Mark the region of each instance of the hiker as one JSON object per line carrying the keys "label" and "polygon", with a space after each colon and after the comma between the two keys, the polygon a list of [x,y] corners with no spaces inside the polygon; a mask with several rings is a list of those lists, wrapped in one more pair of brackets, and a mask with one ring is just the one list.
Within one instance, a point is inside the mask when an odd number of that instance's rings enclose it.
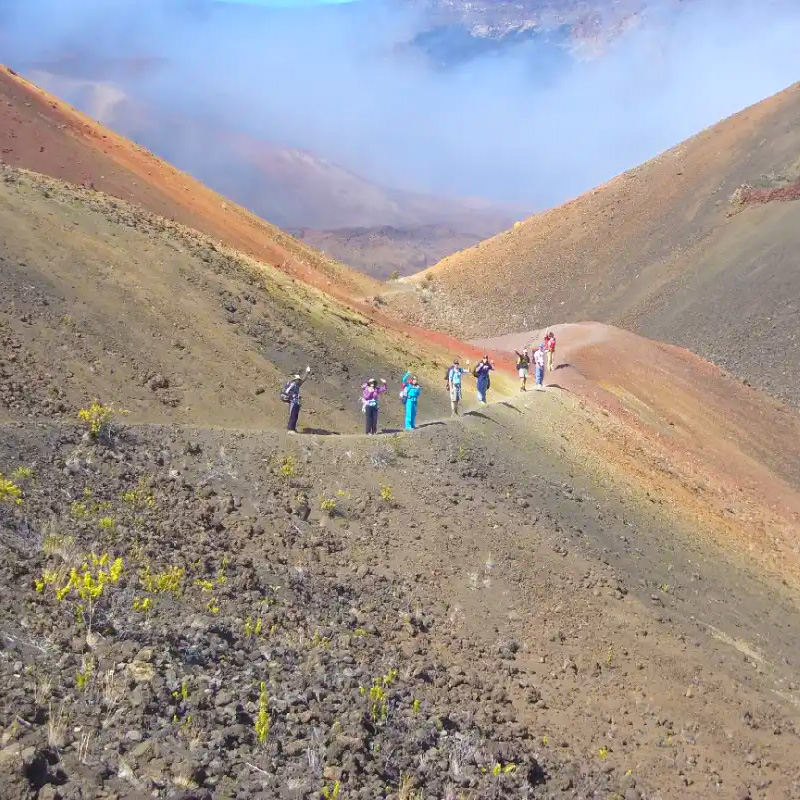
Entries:
{"label": "hiker", "polygon": [[540,344],[534,355],[536,386],[537,390],[543,390],[543,381],[545,369],[546,356],[545,355],[545,344]]}
{"label": "hiker", "polygon": [[310,366],[306,366],[305,377],[303,377],[299,374],[295,374],[291,380],[285,384],[281,391],[280,396],[282,401],[290,404],[287,432],[291,434],[297,434],[297,424],[301,406],[300,389],[303,383],[310,377],[311,371]]}
{"label": "hiker", "polygon": [[486,353],[480,362],[476,366],[473,371],[477,381],[477,389],[478,399],[480,403],[485,405],[487,402],[486,395],[490,386],[490,377],[489,372],[494,369],[494,365]]}
{"label": "hiker", "polygon": [[452,413],[458,416],[458,409],[462,394],[462,375],[467,374],[470,369],[460,367],[459,359],[455,359],[453,363],[448,369],[446,375],[446,387],[450,395]]}
{"label": "hiker", "polygon": [[549,372],[553,370],[555,347],[556,349],[556,338],[554,333],[548,329],[545,334],[544,343],[547,361],[546,366],[547,371]]}
{"label": "hiker", "polygon": [[517,359],[516,367],[520,380],[520,391],[527,391],[527,381],[531,359],[529,355],[528,348],[523,348],[522,352],[514,350],[518,358]]}
{"label": "hiker", "polygon": [[370,378],[362,387],[362,409],[365,415],[365,432],[368,436],[377,434],[378,412],[378,401],[379,395],[387,391],[386,381],[381,378],[379,383],[375,378]]}
{"label": "hiker", "polygon": [[417,377],[408,370],[403,377],[403,391],[405,406],[405,430],[414,430],[416,427],[416,419],[418,400],[422,388],[419,384]]}

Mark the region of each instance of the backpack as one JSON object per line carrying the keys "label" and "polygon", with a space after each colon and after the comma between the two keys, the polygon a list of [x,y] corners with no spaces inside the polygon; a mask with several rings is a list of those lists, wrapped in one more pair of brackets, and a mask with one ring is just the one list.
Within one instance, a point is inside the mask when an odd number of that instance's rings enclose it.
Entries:
{"label": "backpack", "polygon": [[291,403],[293,398],[294,394],[291,390],[294,383],[293,379],[283,386],[280,392],[280,398],[282,402],[287,403]]}
{"label": "backpack", "polygon": [[401,403],[406,403],[408,399],[408,386],[405,384],[399,394],[399,398]]}
{"label": "backpack", "polygon": [[473,367],[472,372],[472,376],[477,378],[478,376],[478,369],[479,367],[481,362],[479,362]]}

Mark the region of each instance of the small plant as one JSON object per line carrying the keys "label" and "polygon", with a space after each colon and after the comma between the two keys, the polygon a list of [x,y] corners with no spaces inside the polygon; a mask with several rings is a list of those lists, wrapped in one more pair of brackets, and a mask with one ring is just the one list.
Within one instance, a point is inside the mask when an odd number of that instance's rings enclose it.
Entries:
{"label": "small plant", "polygon": [[282,461],[278,471],[280,475],[287,479],[297,476],[296,461],[293,456],[285,456]]}
{"label": "small plant", "polygon": [[153,604],[152,598],[149,597],[139,598],[138,597],[133,599],[133,609],[142,612],[146,614],[152,610]]}
{"label": "small plant", "polygon": [[113,404],[104,406],[96,400],[87,408],[80,409],[78,413],[78,418],[84,423],[92,438],[97,440],[110,438],[113,428],[113,422],[115,414],[127,414],[127,411],[114,409]]}
{"label": "small plant", "polygon": [[326,513],[330,516],[334,516],[336,512],[337,508],[337,501],[332,498],[322,498],[320,505],[320,510]]}
{"label": "small plant", "polygon": [[421,705],[420,700],[415,698],[413,701],[412,706],[412,712],[417,715],[420,711]]}
{"label": "small plant", "polygon": [[387,485],[381,485],[379,492],[381,500],[388,503],[392,502],[393,498],[393,492],[391,486]]}
{"label": "small plant", "polygon": [[262,632],[262,619],[259,617],[254,620],[249,616],[245,619],[243,628],[244,636],[247,638],[260,636]]}
{"label": "small plant", "polygon": [[399,673],[397,669],[391,669],[389,672],[382,676],[374,678],[371,686],[368,691],[364,686],[360,687],[360,691],[363,697],[368,695],[368,703],[370,718],[373,723],[382,723],[386,721],[388,717],[389,705],[389,699],[386,689],[392,686],[396,680]]}
{"label": "small plant", "polygon": [[41,578],[35,581],[36,592],[42,593],[48,585],[53,585],[56,599],[59,603],[65,601],[70,594],[74,593],[81,601],[75,608],[76,621],[84,621],[84,602],[88,605],[90,630],[96,604],[104,595],[108,586],[118,582],[123,572],[123,561],[120,557],[112,561],[108,553],[98,556],[93,553],[84,557],[80,570],[74,567],[70,571],[68,579],[63,585],[58,586],[62,579],[63,572],[45,570]]}
{"label": "small plant", "polygon": [[0,503],[7,502],[16,505],[21,505],[23,501],[22,498],[22,489],[12,480],[5,478],[0,472]]}
{"label": "small plant", "polygon": [[601,760],[605,760],[607,758],[608,754],[608,750],[606,746],[602,746],[598,751],[598,754]]}
{"label": "small plant", "polygon": [[162,572],[158,573],[152,573],[148,564],[139,572],[139,579],[142,586],[145,591],[151,594],[171,594],[176,598],[181,595],[185,573],[185,569],[182,567],[173,566]]}
{"label": "small plant", "polygon": [[268,709],[268,695],[265,682],[262,681],[259,686],[258,709],[254,725],[257,743],[265,745],[269,736],[271,722]]}
{"label": "small plant", "polygon": [[144,479],[141,479],[136,488],[123,492],[122,497],[122,501],[136,509],[141,510],[155,506],[155,499]]}
{"label": "small plant", "polygon": [[512,762],[507,763],[504,765],[499,762],[497,762],[494,766],[491,771],[492,776],[497,778],[503,775],[507,775],[513,773],[517,768],[516,764]]}
{"label": "small plant", "polygon": [[187,702],[190,696],[187,682],[184,679],[181,684],[180,689],[172,692],[172,697],[180,702]]}
{"label": "small plant", "polygon": [[195,585],[200,588],[201,592],[208,593],[212,592],[214,588],[214,582],[211,580],[203,579],[195,579]]}
{"label": "small plant", "polygon": [[336,780],[330,785],[324,785],[320,791],[320,796],[326,800],[334,800],[339,797],[341,786],[340,781]]}
{"label": "small plant", "polygon": [[220,610],[216,597],[212,597],[206,605],[206,610],[210,613],[214,615],[218,614]]}
{"label": "small plant", "polygon": [[75,685],[78,690],[85,691],[93,672],[94,664],[91,657],[83,656],[82,665],[81,671],[75,673]]}
{"label": "small plant", "polygon": [[99,528],[104,531],[109,531],[115,529],[115,519],[111,516],[106,516],[99,519],[98,524]]}
{"label": "small plant", "polygon": [[395,270],[392,271],[388,277],[388,280],[393,281],[400,279],[400,275],[399,271],[395,269]]}
{"label": "small plant", "polygon": [[25,480],[33,476],[33,469],[29,467],[23,466],[18,467],[12,472],[11,477],[14,481],[20,481]]}

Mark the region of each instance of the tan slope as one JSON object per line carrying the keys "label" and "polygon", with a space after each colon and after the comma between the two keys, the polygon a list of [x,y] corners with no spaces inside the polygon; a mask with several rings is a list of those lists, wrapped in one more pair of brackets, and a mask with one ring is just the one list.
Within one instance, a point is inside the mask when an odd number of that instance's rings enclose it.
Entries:
{"label": "tan slope", "polygon": [[5,68],[0,67],[0,154],[4,163],[46,174],[58,179],[96,189],[207,234],[244,253],[279,268],[288,274],[341,297],[374,293],[376,284],[365,277],[335,263],[266,222],[212,191],[187,175],[107,129]]}
{"label": "tan slope", "polygon": [[[558,322],[591,319],[623,325],[648,335],[684,345],[786,398],[800,403],[800,342],[797,298],[800,294],[800,272],[795,265],[800,239],[800,194],[800,84],[738,114],[668,152],[565,205],[529,219],[513,229],[443,261],[417,277],[419,304],[404,295],[402,306],[414,319],[468,336],[496,335]],[[740,191],[746,183],[763,191]]]}

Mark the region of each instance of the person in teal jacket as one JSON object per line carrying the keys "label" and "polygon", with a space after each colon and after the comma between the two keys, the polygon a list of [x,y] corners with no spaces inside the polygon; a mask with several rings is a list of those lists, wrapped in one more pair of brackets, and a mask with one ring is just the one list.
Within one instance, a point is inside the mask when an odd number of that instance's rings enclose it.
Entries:
{"label": "person in teal jacket", "polygon": [[412,375],[411,371],[407,371],[403,377],[403,381],[405,398],[405,430],[414,430],[416,427],[416,419],[418,399],[422,389],[416,376]]}

